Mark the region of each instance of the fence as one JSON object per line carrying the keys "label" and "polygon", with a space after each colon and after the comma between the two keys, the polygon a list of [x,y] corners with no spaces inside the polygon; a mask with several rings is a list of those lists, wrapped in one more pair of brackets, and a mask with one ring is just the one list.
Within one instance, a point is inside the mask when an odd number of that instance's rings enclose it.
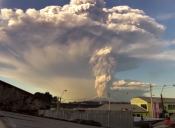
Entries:
{"label": "fence", "polygon": [[87,110],[83,111],[71,110],[41,110],[40,109],[39,114],[44,114],[44,116],[68,120],[80,119],[89,120],[93,120],[100,123],[104,126],[107,126],[117,128],[134,128],[133,119],[133,115],[132,111],[117,111],[99,110]]}

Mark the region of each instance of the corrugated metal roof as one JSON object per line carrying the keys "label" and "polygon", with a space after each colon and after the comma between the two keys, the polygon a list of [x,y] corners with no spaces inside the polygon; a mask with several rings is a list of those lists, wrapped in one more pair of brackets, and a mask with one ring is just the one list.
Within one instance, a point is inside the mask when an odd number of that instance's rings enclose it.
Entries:
{"label": "corrugated metal roof", "polygon": [[[175,103],[175,98],[163,98],[163,102],[166,103]],[[159,97],[154,97],[152,98],[153,102],[160,103],[161,103],[161,98]],[[150,102],[150,97],[137,97],[135,98],[139,98],[147,102]]]}
{"label": "corrugated metal roof", "polygon": [[[111,104],[110,107],[111,110],[117,110],[126,109],[130,110],[134,112],[143,113],[147,112],[147,111],[140,107],[136,105],[126,104]],[[107,104],[105,104],[101,106],[97,108],[95,109],[97,110],[109,110],[109,105]]]}

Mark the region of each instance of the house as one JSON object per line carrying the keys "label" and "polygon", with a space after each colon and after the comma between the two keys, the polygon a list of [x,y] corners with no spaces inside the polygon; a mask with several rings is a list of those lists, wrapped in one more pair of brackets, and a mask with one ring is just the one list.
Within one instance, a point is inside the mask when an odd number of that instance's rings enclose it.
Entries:
{"label": "house", "polygon": [[[149,115],[148,111],[147,111],[141,107],[137,106],[138,105],[124,104],[111,104],[110,106],[110,110],[127,111],[127,110],[132,111],[133,111],[133,116],[139,117],[143,116],[144,117],[148,117],[148,113]],[[109,110],[109,105],[107,104],[105,104],[95,109],[96,110]]]}
{"label": "house", "polygon": [[[149,113],[149,117],[152,118],[152,117],[155,118],[161,118],[162,116],[162,111],[163,111],[161,103],[161,98],[159,97],[154,97],[152,98],[153,106],[152,108],[151,105],[151,98],[149,97],[138,97],[131,99],[131,103],[132,105],[136,105],[142,108],[148,112]],[[165,110],[164,112],[165,116],[170,116],[174,114],[175,114],[175,98],[163,98],[163,102],[164,110]]]}

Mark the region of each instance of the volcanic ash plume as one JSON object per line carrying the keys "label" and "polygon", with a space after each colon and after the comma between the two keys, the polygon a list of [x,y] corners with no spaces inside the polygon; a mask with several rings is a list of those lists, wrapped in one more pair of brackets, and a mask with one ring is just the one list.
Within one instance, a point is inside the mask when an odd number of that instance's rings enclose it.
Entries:
{"label": "volcanic ash plume", "polygon": [[97,90],[98,96],[101,97],[103,96],[106,91],[107,84],[111,79],[115,72],[116,68],[116,61],[114,57],[112,56],[111,51],[112,53],[112,48],[110,47],[105,47],[105,48],[98,50],[95,51],[95,52],[91,58],[90,62],[93,66],[93,71],[96,77],[95,86],[95,87]]}

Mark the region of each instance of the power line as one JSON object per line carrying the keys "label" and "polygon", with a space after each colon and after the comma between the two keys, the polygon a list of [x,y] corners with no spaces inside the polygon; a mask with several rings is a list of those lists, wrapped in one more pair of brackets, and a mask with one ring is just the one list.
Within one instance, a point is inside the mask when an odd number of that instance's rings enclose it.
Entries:
{"label": "power line", "polygon": [[149,88],[144,88],[146,89],[134,91],[130,92],[129,91],[127,92],[120,92],[120,94],[112,94],[111,92],[111,95],[118,95],[127,94],[128,95],[129,94],[142,92],[143,94],[143,90],[147,91],[145,90]]}
{"label": "power line", "polygon": [[[171,87],[175,87],[175,85],[167,85],[164,87],[168,87],[166,86]],[[161,88],[165,86],[152,86],[153,88],[157,87],[161,87]]]}
{"label": "power line", "polygon": [[[163,88],[161,87],[152,87],[155,88]],[[173,87],[165,87],[168,88],[175,88]]]}
{"label": "power line", "polygon": [[[112,96],[119,95],[127,95],[125,94],[129,95],[135,93],[143,93],[143,91],[147,91],[145,90],[150,91],[146,89],[150,89],[148,88],[146,88],[142,90],[133,91],[129,92],[130,91],[126,92],[120,92],[116,94],[110,93]],[[63,98],[61,99],[68,100],[73,101],[71,100],[80,101],[87,101],[92,100],[98,97],[99,96],[96,96],[92,98],[87,98],[73,99],[69,99]],[[167,86],[163,89],[175,88],[175,85],[171,86],[173,85],[165,85]],[[158,89],[162,89],[163,86],[153,86],[151,87],[155,89],[153,90]],[[106,96],[109,94],[105,94],[103,95],[104,97],[102,98],[107,98],[104,96]]]}
{"label": "power line", "polygon": [[[115,95],[120,95],[127,94],[127,95],[135,93],[141,93],[142,92],[143,94],[143,90],[138,90],[139,91],[136,91],[132,92],[134,91],[130,92],[120,92],[120,94],[112,94],[112,93],[110,94],[114,96]],[[175,88],[175,87],[165,87],[165,89],[174,88]],[[159,86],[159,88],[153,88],[156,89],[161,89],[163,88]],[[144,90],[147,91],[145,90],[150,88],[146,88]],[[153,86],[151,87],[155,87],[157,86]],[[148,91],[149,91],[150,90],[148,90]]]}
{"label": "power line", "polygon": [[[96,96],[91,98],[87,98],[75,99],[71,99],[61,98],[65,100],[71,100],[69,101],[73,100],[80,101],[86,101],[94,99],[98,97],[99,96]],[[85,100],[85,99],[86,99],[87,100]]]}

